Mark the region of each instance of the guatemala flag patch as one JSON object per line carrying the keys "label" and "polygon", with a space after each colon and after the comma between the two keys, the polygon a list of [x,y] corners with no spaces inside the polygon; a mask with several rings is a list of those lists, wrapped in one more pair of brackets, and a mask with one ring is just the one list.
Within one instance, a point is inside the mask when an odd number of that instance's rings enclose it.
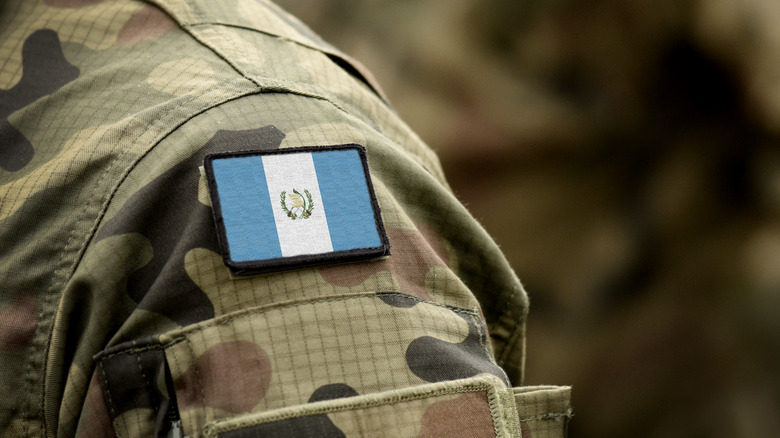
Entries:
{"label": "guatemala flag patch", "polygon": [[389,255],[389,245],[368,171],[365,149],[357,144],[325,147],[294,148],[266,151],[233,152],[207,155],[204,163],[223,260],[234,275],[247,275],[328,264],[380,258]]}

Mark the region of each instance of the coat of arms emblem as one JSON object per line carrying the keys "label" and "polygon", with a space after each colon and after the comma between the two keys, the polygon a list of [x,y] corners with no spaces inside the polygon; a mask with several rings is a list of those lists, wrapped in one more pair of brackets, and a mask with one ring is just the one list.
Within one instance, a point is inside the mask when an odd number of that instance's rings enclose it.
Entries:
{"label": "coat of arms emblem", "polygon": [[[288,195],[286,191],[282,191],[280,197],[280,203],[283,210],[292,220],[296,220],[297,218],[306,219],[310,217],[314,208],[314,203],[311,195],[308,190],[304,189],[305,198],[300,192],[293,188],[293,192]],[[289,205],[287,198],[289,195]]]}

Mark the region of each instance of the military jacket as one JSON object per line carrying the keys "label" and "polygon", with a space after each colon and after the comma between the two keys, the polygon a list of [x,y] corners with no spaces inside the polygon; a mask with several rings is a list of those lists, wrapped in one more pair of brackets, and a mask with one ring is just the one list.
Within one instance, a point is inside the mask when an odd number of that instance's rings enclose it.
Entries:
{"label": "military jacket", "polygon": [[[116,0],[6,0],[0,7],[0,433],[4,436],[230,437],[279,436],[561,436],[570,413],[568,387],[522,387],[527,295],[493,241],[451,193],[435,155],[395,114],[367,71],[270,2],[251,0]],[[362,146],[391,254],[378,260],[350,260],[241,277],[232,276],[223,259],[203,165],[206,154],[237,151],[265,151],[347,144]]]}

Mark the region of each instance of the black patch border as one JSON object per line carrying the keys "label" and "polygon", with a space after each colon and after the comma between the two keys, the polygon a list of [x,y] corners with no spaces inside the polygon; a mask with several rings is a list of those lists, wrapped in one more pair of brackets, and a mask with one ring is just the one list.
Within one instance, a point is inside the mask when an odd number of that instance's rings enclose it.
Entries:
{"label": "black patch border", "polygon": [[[374,190],[369,171],[365,147],[358,144],[344,144],[340,145],[299,147],[270,150],[259,150],[237,151],[207,154],[204,158],[204,167],[207,180],[220,251],[224,262],[234,276],[245,276],[263,274],[310,267],[380,259],[390,255],[390,246],[380,213],[380,208]],[[213,168],[213,161],[220,159],[282,154],[314,152],[325,152],[331,150],[356,150],[361,161],[375,221],[375,225],[381,241],[381,245],[377,247],[363,248],[309,255],[304,255],[238,262],[231,260],[230,254],[218,191]]]}

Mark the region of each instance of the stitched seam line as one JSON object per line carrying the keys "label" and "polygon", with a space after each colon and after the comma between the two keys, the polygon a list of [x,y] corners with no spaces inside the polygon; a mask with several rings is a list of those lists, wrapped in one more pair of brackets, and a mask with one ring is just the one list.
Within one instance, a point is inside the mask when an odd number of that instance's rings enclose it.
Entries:
{"label": "stitched seam line", "polygon": [[492,358],[492,352],[488,347],[486,340],[487,340],[487,333],[483,329],[483,325],[481,319],[475,315],[471,315],[472,321],[477,331],[479,342],[484,352],[486,353],[487,357]]}
{"label": "stitched seam line", "polygon": [[[116,184],[109,190],[109,194],[104,202],[86,241],[81,250],[73,269],[77,267],[80,262],[84,252],[93,237],[118,189],[142,159],[146,157],[161,141],[177,129],[190,120],[200,114],[228,102],[252,93],[256,90],[248,90],[240,93],[215,104],[201,108],[173,127],[166,133],[158,139],[148,148],[144,151],[130,164],[126,170],[117,180]],[[166,112],[161,116],[156,118],[154,122],[159,122],[175,111],[195,100],[200,98],[213,90],[208,90],[203,93],[194,96],[180,103]],[[101,182],[122,155],[123,156],[128,152],[126,150],[119,154],[115,160],[110,164],[108,169],[101,178]],[[148,125],[146,129],[133,139],[130,143],[134,143],[154,126],[158,123],[153,123]],[[230,86],[239,85],[240,81],[236,80],[231,80],[222,84],[223,87]],[[98,184],[92,194],[97,190]]]}
{"label": "stitched seam line", "polygon": [[[294,82],[278,81],[266,76],[258,75],[269,82],[264,84],[259,82],[245,71],[229,57],[223,54],[220,49],[210,44],[207,39],[200,36],[189,24],[182,25],[182,29],[186,31],[190,36],[203,46],[213,52],[216,56],[222,60],[243,78],[253,83],[260,89],[259,92],[269,93],[270,92],[276,92],[293,94],[325,101],[329,103],[345,114],[351,114],[340,105],[335,102],[333,98],[295,87],[298,83]],[[225,37],[217,32],[220,39],[225,40]]]}
{"label": "stitched seam line", "polygon": [[427,301],[411,295],[397,292],[366,292],[366,293],[317,299],[305,301],[281,303],[237,312],[221,319],[186,331],[157,344],[140,347],[132,347],[103,356],[98,359],[101,364],[105,361],[120,355],[136,354],[148,351],[164,350],[184,340],[191,334],[216,326],[229,324],[236,319],[258,315],[271,311],[301,306],[354,299],[374,297],[379,294],[386,296],[399,296],[405,298],[413,299],[418,302],[450,310],[456,313],[476,317],[476,310],[461,308],[455,306]]}
{"label": "stitched seam line", "polygon": [[[311,305],[329,302],[344,301],[355,299],[369,298],[376,297],[378,293],[372,292],[368,292],[360,294],[352,294],[345,296],[338,296],[326,298],[294,302],[280,303],[264,307],[240,311],[228,316],[214,320],[207,324],[187,329],[179,335],[173,336],[169,342],[164,342],[165,345],[171,345],[178,342],[183,338],[190,334],[199,332],[208,328],[227,324],[237,319],[265,313],[274,310],[297,307],[305,305]],[[438,307],[445,308],[454,312],[474,316],[475,311],[467,309],[460,308],[453,306],[420,300],[420,302]],[[382,293],[386,295],[410,297],[410,295],[392,292],[393,293]]]}
{"label": "stitched seam line", "polygon": [[100,370],[100,377],[103,383],[102,387],[106,397],[106,402],[108,405],[112,419],[112,424],[115,432],[118,438],[122,438],[122,435],[118,429],[117,425],[115,421],[116,413],[110,392],[108,380],[102,362],[97,365]]}
{"label": "stitched seam line", "polygon": [[154,407],[155,414],[159,414],[159,404],[156,399],[155,392],[150,380],[147,375],[144,371],[141,362],[140,354],[135,354],[135,356],[139,371],[148,390]]}
{"label": "stitched seam line", "polygon": [[199,21],[192,23],[188,23],[185,25],[190,27],[207,26],[219,26],[238,29],[255,32],[282,41],[300,46],[309,49],[328,55],[337,56],[341,56],[337,53],[334,53],[322,47],[280,35],[252,27],[234,23],[215,21]]}
{"label": "stitched seam line", "polygon": [[[349,113],[341,105],[337,104],[332,96],[325,95],[326,93],[319,94],[305,88],[312,88],[311,84],[304,84],[308,87],[298,87],[301,83],[292,81],[278,80],[268,76],[256,74],[252,76],[242,68],[230,57],[224,54],[222,50],[209,43],[208,39],[202,37],[189,25],[184,25],[182,28],[198,42],[211,51],[245,79],[251,82],[261,89],[261,92],[282,92],[314,98],[328,102],[339,110],[345,113]],[[225,40],[238,51],[235,45],[228,40],[225,36],[215,31],[215,33],[221,40]],[[255,79],[255,77],[263,78],[266,82],[262,83]]]}
{"label": "stitched seam line", "polygon": [[[325,41],[318,42],[310,37],[303,34],[293,26],[291,27],[296,34],[300,35],[301,39],[285,36],[255,27],[223,21],[209,20],[208,21],[199,10],[196,13],[199,19],[195,21],[191,21],[184,23],[179,23],[180,27],[218,26],[223,27],[243,30],[256,33],[288,43],[296,45],[322,54],[330,58],[335,57],[352,66],[363,79],[356,78],[366,85],[385,105],[388,105],[387,100],[383,95],[378,84],[374,83],[349,59],[349,55],[342,53],[336,48],[331,46]],[[269,10],[269,14],[278,16],[279,12],[271,10]],[[262,5],[268,9],[272,9],[271,5]]]}
{"label": "stitched seam line", "polygon": [[[304,91],[294,87],[295,83],[285,83],[276,81],[271,78],[264,77],[274,84],[266,85],[261,84],[253,78],[229,57],[222,52],[219,48],[209,44],[207,39],[200,36],[196,30],[197,27],[210,25],[214,27],[215,34],[222,40],[226,42],[234,48],[237,53],[242,53],[229,39],[219,32],[218,27],[235,27],[242,28],[239,26],[231,26],[221,23],[211,23],[202,18],[203,16],[202,11],[196,9],[196,5],[189,5],[193,7],[193,13],[200,19],[194,23],[180,23],[180,27],[201,44],[210,50],[243,77],[264,90],[262,91],[282,91],[319,99],[327,101],[343,112],[348,113],[342,107],[335,102],[332,98],[310,92]],[[262,34],[275,36],[275,35],[255,30]],[[276,36],[284,41],[293,41],[288,39]],[[247,63],[243,58],[242,62]]]}
{"label": "stitched seam line", "polygon": [[493,422],[493,426],[496,437],[501,437],[504,435],[501,430],[503,423],[503,419],[501,415],[500,405],[497,399],[495,391],[486,390],[486,394],[488,401],[489,408]]}
{"label": "stitched seam line", "polygon": [[474,312],[476,313],[471,315],[472,321],[478,333],[479,342],[484,352],[491,363],[497,366],[501,371],[506,384],[510,384],[508,375],[506,373],[498,364],[495,360],[492,350],[488,342],[488,337],[487,328],[477,311]]}
{"label": "stitched seam line", "polygon": [[125,350],[119,351],[99,358],[100,363],[114,357],[122,355],[133,354],[140,353],[148,351],[162,350],[166,347],[160,344],[156,345],[138,348],[129,348]]}
{"label": "stitched seam line", "polygon": [[[189,120],[202,112],[249,93],[245,92],[219,103],[201,109],[190,116],[174,127],[170,131],[137,157],[118,178],[116,184],[110,189],[84,241],[76,255],[76,259],[69,268],[61,266],[68,248],[75,237],[77,226],[73,228],[57,263],[57,268],[49,286],[47,295],[44,299],[44,309],[54,297],[54,287],[60,272],[64,271],[63,283],[67,284],[68,280],[79,266],[87,247],[94,237],[110,203],[113,199],[118,188],[137,165],[158,143],[170,133]],[[44,349],[43,362],[43,375],[41,379],[43,383],[39,417],[45,431],[46,380],[48,363],[49,343],[55,327],[54,320],[52,322]],[[129,148],[125,148],[111,161],[91,192],[89,199],[95,199],[95,194],[118,161],[129,153]],[[154,121],[159,122],[182,107],[212,91],[208,90],[202,93],[195,95],[171,108]],[[31,394],[27,401],[23,416],[27,415],[32,404],[33,382],[29,378],[27,386]],[[134,143],[159,123],[149,123],[146,128],[131,140],[129,144]],[[82,210],[75,223],[80,223],[86,215],[86,211],[92,203],[88,202]],[[224,82],[223,87],[240,83],[236,80]],[[30,374],[32,367],[32,359],[29,359],[26,372]],[[63,298],[62,294],[58,294],[59,301]]]}
{"label": "stitched seam line", "polygon": [[563,418],[570,418],[573,416],[573,412],[571,408],[569,408],[562,412],[550,413],[541,414],[533,417],[518,420],[521,422],[525,422],[545,420],[555,420],[557,421]]}
{"label": "stitched seam line", "polygon": [[[191,30],[195,26],[188,24],[182,27],[198,41],[205,46],[210,48],[215,53],[228,63],[245,78],[250,80],[260,87],[260,84],[250,77],[227,57],[222,55],[222,53],[216,48],[209,46],[202,40],[196,36],[196,32]],[[239,58],[238,60],[244,63],[249,63],[242,55],[243,52],[233,43],[232,39],[228,38],[222,33],[220,32],[219,27],[215,26],[213,28],[215,35],[219,37],[223,42],[231,46],[235,51],[236,56]],[[200,16],[200,10],[195,12]]]}
{"label": "stitched seam line", "polygon": [[485,391],[487,394],[491,387],[488,383],[480,382],[476,382],[455,388],[448,388],[440,390],[431,390],[425,393],[402,395],[397,395],[378,400],[368,400],[359,402],[355,404],[347,404],[339,406],[329,406],[319,407],[301,412],[285,412],[260,419],[239,421],[223,427],[219,427],[220,423],[224,423],[226,421],[218,421],[213,424],[223,432],[230,431],[246,427],[263,424],[294,418],[306,417],[316,415],[356,410],[360,410],[368,408],[401,403],[430,398],[436,398],[448,395],[460,394]]}

